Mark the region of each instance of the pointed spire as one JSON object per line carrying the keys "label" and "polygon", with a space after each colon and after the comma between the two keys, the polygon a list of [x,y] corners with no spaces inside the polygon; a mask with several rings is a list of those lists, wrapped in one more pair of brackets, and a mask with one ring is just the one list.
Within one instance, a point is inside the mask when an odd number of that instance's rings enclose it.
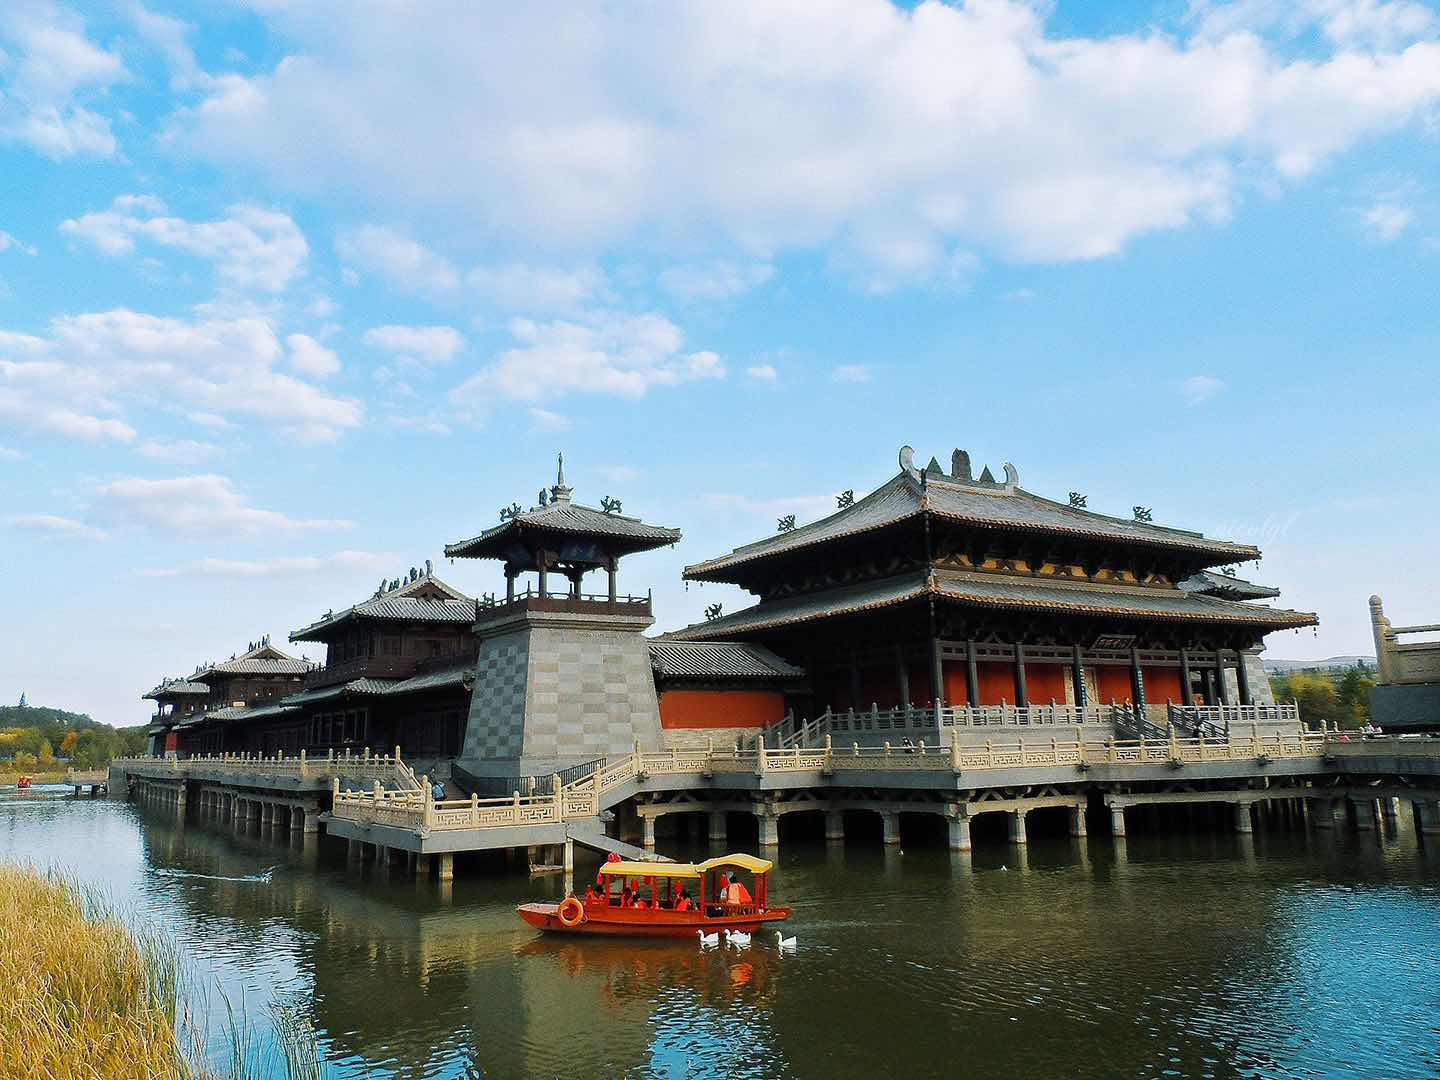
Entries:
{"label": "pointed spire", "polygon": [[555,485],[550,489],[551,503],[568,503],[572,489],[565,483],[563,467],[563,453],[559,453],[558,457],[557,480]]}

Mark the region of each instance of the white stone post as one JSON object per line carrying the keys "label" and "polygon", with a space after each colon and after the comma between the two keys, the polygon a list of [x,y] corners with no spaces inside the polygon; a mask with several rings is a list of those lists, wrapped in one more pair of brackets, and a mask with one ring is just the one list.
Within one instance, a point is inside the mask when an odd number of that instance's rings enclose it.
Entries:
{"label": "white stone post", "polygon": [[899,845],[901,841],[899,825],[899,813],[892,811],[881,811],[882,821],[883,843],[890,846]]}
{"label": "white stone post", "polygon": [[763,848],[779,847],[778,831],[778,815],[771,810],[767,809],[756,812],[759,826],[759,845]]}
{"label": "white stone post", "polygon": [[948,842],[950,850],[958,852],[967,852],[972,850],[971,825],[968,810],[956,807],[947,817]]}
{"label": "white stone post", "polygon": [[1010,843],[1022,845],[1027,843],[1026,828],[1026,811],[1022,810],[1009,811],[1009,833]]}
{"label": "white stone post", "polygon": [[1115,837],[1125,837],[1127,834],[1126,830],[1125,809],[1123,805],[1110,804],[1111,835]]}
{"label": "white stone post", "polygon": [[1253,824],[1250,804],[1242,801],[1236,801],[1233,806],[1234,827],[1237,833],[1248,834],[1253,832]]}
{"label": "white stone post", "polygon": [[1073,837],[1085,837],[1087,834],[1086,807],[1082,804],[1071,807],[1069,813],[1069,834]]}
{"label": "white stone post", "polygon": [[648,850],[653,850],[656,844],[655,831],[655,820],[654,816],[648,815],[642,816],[643,837],[642,844]]}
{"label": "white stone post", "polygon": [[844,813],[842,809],[826,809],[825,816],[825,837],[827,841],[843,840],[845,836],[844,825]]}

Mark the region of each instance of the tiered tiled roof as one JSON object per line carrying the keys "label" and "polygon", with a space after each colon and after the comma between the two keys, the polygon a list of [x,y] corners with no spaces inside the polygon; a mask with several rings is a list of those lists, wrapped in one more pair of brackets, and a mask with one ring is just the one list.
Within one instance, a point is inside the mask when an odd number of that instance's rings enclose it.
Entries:
{"label": "tiered tiled roof", "polygon": [[161,700],[167,697],[196,696],[204,696],[209,694],[209,687],[204,683],[182,679],[164,680],[163,682],[142,696],[142,700],[146,699]]}
{"label": "tiered tiled roof", "polygon": [[681,537],[680,530],[650,525],[619,513],[618,506],[614,510],[598,509],[571,502],[571,489],[565,485],[562,460],[557,484],[550,489],[550,498],[539,505],[523,511],[517,506],[502,522],[469,539],[446,545],[444,553],[449,557],[511,559],[516,546],[524,547],[523,539],[526,535],[555,538],[566,537],[594,542],[610,553],[620,555],[653,549],[677,542]]}
{"label": "tiered tiled roof", "polygon": [[204,665],[191,676],[192,681],[204,683],[214,675],[302,675],[311,670],[314,665],[286,653],[270,644],[268,638],[263,638],[246,652],[227,660]]}
{"label": "tiered tiled roof", "polygon": [[794,553],[821,544],[882,529],[924,514],[980,528],[1029,531],[1186,551],[1217,562],[1241,562],[1259,557],[1255,547],[1207,538],[1203,534],[1096,513],[1082,507],[1055,502],[1020,488],[1014,467],[1007,465],[1005,481],[991,480],[988,469],[979,479],[970,478],[968,460],[957,450],[951,474],[943,473],[935,462],[922,471],[913,467],[908,447],[901,450],[902,471],[873,492],[828,517],[735,549],[731,553],[687,567],[683,575],[690,580],[734,581],[736,568],[763,559]]}
{"label": "tiered tiled roof", "polygon": [[473,623],[475,616],[475,601],[431,574],[427,563],[426,572],[388,588],[383,585],[371,598],[337,612],[330,612],[312,624],[290,634],[290,641],[325,641],[333,628],[351,619],[398,622],[436,622],[460,625]]}
{"label": "tiered tiled roof", "polygon": [[659,678],[712,678],[768,680],[791,680],[804,678],[806,671],[789,663],[763,646],[747,643],[667,640],[661,639],[650,642],[651,666]]}
{"label": "tiered tiled roof", "polygon": [[951,571],[916,572],[768,601],[673,633],[669,637],[680,641],[728,638],[816,619],[852,614],[907,602],[927,596],[969,606],[1019,610],[1048,610],[1077,615],[1116,616],[1248,625],[1276,629],[1315,625],[1314,614],[1219,599],[1197,593],[1143,586],[1095,583],[1072,583],[1035,577]]}
{"label": "tiered tiled roof", "polygon": [[1227,574],[1202,571],[1179,583],[1179,588],[1184,591],[1233,600],[1253,600],[1274,598],[1280,596],[1280,589],[1257,584]]}

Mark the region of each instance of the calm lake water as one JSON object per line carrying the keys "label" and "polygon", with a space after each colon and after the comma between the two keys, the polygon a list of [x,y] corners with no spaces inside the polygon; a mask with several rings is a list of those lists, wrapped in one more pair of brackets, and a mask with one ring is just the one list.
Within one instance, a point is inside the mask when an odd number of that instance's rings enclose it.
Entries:
{"label": "calm lake water", "polygon": [[[347,867],[343,845],[323,839],[287,846],[221,825],[50,789],[22,793],[0,788],[0,858],[57,865],[102,886],[116,903],[179,940],[217,1016],[226,1000],[263,1021],[270,1000],[289,1002],[313,1020],[334,1077],[931,1077],[1372,1077],[1399,1080],[1440,1077],[1440,843],[1421,843],[1407,817],[1380,836],[1262,823],[1252,839],[1227,832],[1219,815],[1135,816],[1128,841],[1063,837],[1063,823],[1032,815],[1028,851],[1007,844],[998,829],[977,828],[974,857],[951,856],[923,817],[906,821],[902,851],[884,850],[861,817],[844,847],[785,834],[771,896],[795,907],[786,931],[799,937],[797,952],[781,956],[758,935],[750,950],[702,951],[690,943],[630,943],[542,938],[512,915],[517,902],[558,896],[561,884],[498,858],[460,867],[449,890],[374,867]],[[661,850],[686,857],[707,850],[661,833]]]}

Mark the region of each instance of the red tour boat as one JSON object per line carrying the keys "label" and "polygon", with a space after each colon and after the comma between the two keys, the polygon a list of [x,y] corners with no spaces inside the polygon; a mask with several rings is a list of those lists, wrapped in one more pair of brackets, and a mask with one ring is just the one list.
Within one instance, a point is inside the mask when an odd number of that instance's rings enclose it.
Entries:
{"label": "red tour boat", "polygon": [[[517,906],[517,913],[529,924],[543,931],[584,934],[687,937],[723,930],[751,932],[764,923],[777,922],[790,916],[790,908],[768,906],[768,875],[774,865],[770,861],[745,854],[733,854],[694,864],[659,862],[611,861],[601,865],[599,879],[603,891],[588,890],[585,899],[572,894],[559,903],[528,903]],[[722,874],[736,883],[722,899],[720,880]],[[753,878],[753,888],[746,888],[735,871],[744,871]],[[740,891],[738,901],[733,894],[737,884]]]}

